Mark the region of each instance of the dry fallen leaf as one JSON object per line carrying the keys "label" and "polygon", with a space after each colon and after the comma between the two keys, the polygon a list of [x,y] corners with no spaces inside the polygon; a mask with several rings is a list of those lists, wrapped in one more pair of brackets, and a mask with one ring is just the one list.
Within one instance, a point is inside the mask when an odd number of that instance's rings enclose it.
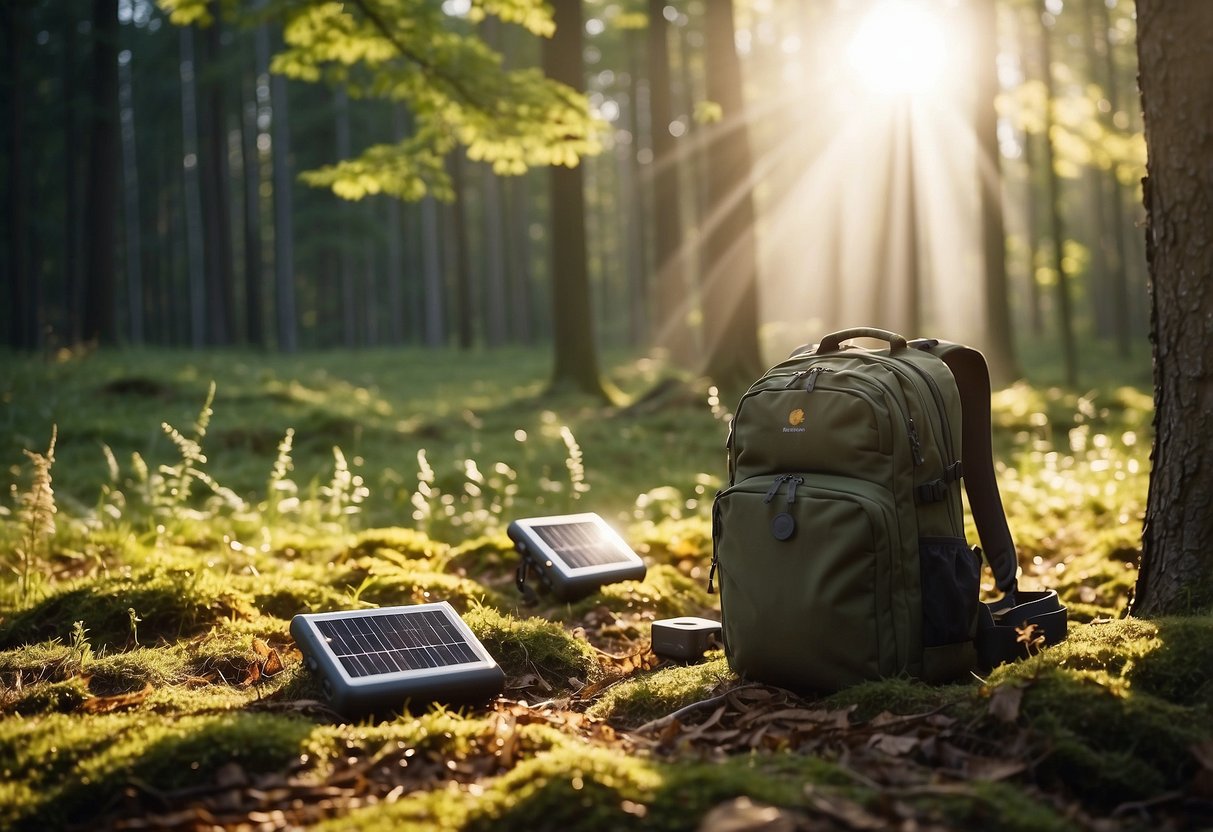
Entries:
{"label": "dry fallen leaf", "polygon": [[994,689],[991,695],[988,711],[990,715],[1003,722],[1012,723],[1018,720],[1024,692],[1024,688],[1015,685],[1007,684]]}
{"label": "dry fallen leaf", "polygon": [[86,699],[80,703],[79,710],[85,713],[96,714],[108,713],[138,705],[145,701],[154,689],[150,683],[146,683],[142,690],[110,696],[96,696]]}

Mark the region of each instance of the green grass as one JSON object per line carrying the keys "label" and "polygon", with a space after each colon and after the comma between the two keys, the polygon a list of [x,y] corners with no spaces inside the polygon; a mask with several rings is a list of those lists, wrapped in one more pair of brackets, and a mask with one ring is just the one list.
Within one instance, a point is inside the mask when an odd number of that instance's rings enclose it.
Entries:
{"label": "green grass", "polygon": [[[171,807],[202,807],[234,826],[218,794],[249,812],[253,800],[289,785],[298,802],[293,821],[345,828],[528,829],[691,829],[715,807],[743,796],[806,823],[839,812],[853,821],[999,829],[1073,829],[1075,812],[1111,823],[1116,805],[1184,791],[1200,769],[1193,747],[1213,739],[1213,619],[1118,620],[1133,582],[1148,478],[1151,402],[1145,389],[1108,380],[1082,392],[1020,383],[994,395],[999,480],[1024,569],[1023,586],[1057,587],[1073,612],[1069,642],[971,683],[934,687],[903,678],[867,683],[802,707],[849,714],[860,738],[884,712],[940,715],[939,739],[971,753],[1012,745],[1032,766],[1000,782],[901,782],[871,761],[865,739],[797,751],[794,744],[712,754],[633,729],[738,684],[722,657],[687,666],[659,664],[647,648],[649,622],[672,615],[718,615],[717,599],[704,591],[711,549],[710,502],[722,480],[725,424],[698,392],[653,414],[604,409],[575,398],[539,399],[549,358],[536,350],[490,353],[377,351],[296,357],[115,351],[55,362],[0,357],[0,452],[12,489],[0,513],[0,827],[33,828],[156,816]],[[507,672],[507,695],[494,708],[413,714],[378,723],[343,723],[323,707],[317,685],[292,650],[287,623],[298,612],[438,600],[450,600]],[[609,585],[581,602],[525,607],[512,585],[516,556],[503,530],[512,517],[593,509],[608,518],[649,562],[646,580]],[[21,581],[19,498],[32,475],[22,449],[43,451],[56,424],[55,531],[32,553],[33,579]],[[187,500],[172,494],[182,456],[161,422],[192,438],[212,379],[217,390]],[[639,394],[663,373],[659,364],[616,358],[610,379],[630,396]],[[991,715],[991,704],[1008,685],[1023,689],[1010,723]],[[353,777],[374,800],[335,797]],[[285,669],[260,677],[269,650]],[[685,715],[690,726],[712,713],[704,708]],[[244,786],[217,786],[237,770]]]}

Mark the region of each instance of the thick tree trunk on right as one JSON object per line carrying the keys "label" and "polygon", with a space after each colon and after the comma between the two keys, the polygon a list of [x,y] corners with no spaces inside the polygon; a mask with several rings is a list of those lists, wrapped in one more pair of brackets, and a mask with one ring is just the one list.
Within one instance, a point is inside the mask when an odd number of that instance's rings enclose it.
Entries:
{"label": "thick tree trunk on right", "polygon": [[1138,52],[1148,158],[1145,192],[1148,220],[1146,243],[1151,282],[1155,403],[1153,463],[1143,535],[1143,554],[1132,613],[1148,616],[1191,612],[1213,607],[1213,444],[1208,441],[1213,432],[1213,239],[1208,232],[1213,211],[1213,177],[1209,169],[1209,148],[1213,146],[1213,43],[1206,34],[1213,31],[1213,3],[1169,0],[1138,0]]}

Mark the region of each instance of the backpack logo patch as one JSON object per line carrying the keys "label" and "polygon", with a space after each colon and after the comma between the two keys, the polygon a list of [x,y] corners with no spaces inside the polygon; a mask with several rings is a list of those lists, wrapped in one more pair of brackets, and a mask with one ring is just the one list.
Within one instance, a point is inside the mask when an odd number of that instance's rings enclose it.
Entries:
{"label": "backpack logo patch", "polygon": [[795,408],[789,414],[787,420],[789,426],[783,428],[783,432],[805,432],[806,428],[802,426],[805,419],[805,413],[803,409]]}

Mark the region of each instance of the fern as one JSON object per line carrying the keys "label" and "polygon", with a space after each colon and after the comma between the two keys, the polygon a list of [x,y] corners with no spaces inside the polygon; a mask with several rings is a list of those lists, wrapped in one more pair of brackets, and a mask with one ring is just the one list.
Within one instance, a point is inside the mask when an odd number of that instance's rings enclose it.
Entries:
{"label": "fern", "polygon": [[182,460],[174,466],[161,466],[159,470],[165,478],[165,487],[159,497],[167,497],[168,508],[183,506],[188,502],[193,481],[200,478],[197,475],[207,460],[202,451],[202,442],[205,437],[213,411],[212,406],[216,390],[216,384],[212,379],[205,402],[194,424],[194,438],[188,438],[167,422],[162,422],[162,429],[177,448]]}
{"label": "fern", "polygon": [[293,448],[294,428],[288,428],[278,447],[278,452],[267,483],[266,506],[267,519],[271,522],[280,514],[298,508],[298,485],[288,476],[294,467],[292,455]]}

